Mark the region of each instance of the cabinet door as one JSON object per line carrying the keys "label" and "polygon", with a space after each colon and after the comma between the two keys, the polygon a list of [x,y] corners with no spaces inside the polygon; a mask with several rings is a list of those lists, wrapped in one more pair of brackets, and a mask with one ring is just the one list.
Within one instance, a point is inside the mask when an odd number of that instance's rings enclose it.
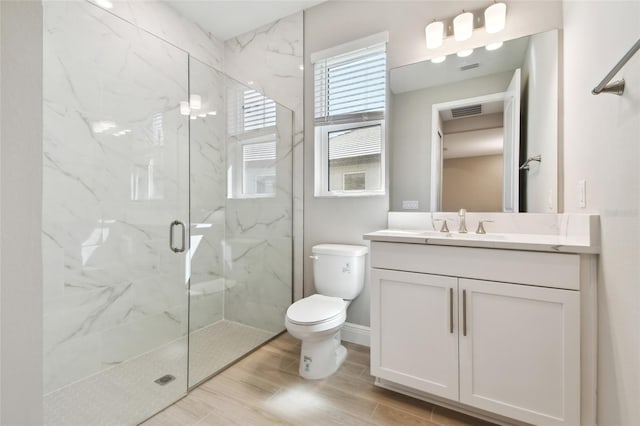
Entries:
{"label": "cabinet door", "polygon": [[538,425],[580,425],[580,348],[579,309],[580,297],[578,291],[565,290],[464,279],[459,279],[460,322],[460,401],[472,406]]}
{"label": "cabinet door", "polygon": [[371,350],[371,367],[373,375],[400,384],[437,395],[452,399],[458,399],[458,373],[457,302],[457,278],[377,269],[372,269]]}

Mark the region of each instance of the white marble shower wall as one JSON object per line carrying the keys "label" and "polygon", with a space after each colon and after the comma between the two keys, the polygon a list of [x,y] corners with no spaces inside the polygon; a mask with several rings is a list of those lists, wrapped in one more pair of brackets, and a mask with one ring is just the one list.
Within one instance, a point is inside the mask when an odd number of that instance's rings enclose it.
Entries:
{"label": "white marble shower wall", "polygon": [[[294,112],[294,139],[292,176],[293,182],[293,240],[294,298],[302,297],[302,279],[303,251],[302,246],[303,224],[303,63],[303,12],[297,13],[228,40],[224,44],[224,58],[226,74],[245,84],[252,82],[252,87],[258,90]],[[250,222],[241,224],[244,228],[248,228],[255,218],[248,218]]]}
{"label": "white marble shower wall", "polygon": [[[284,314],[291,300],[292,248],[291,219],[296,217],[296,251],[301,260],[302,200],[302,13],[276,22],[267,32],[258,31],[252,45],[236,51],[223,44],[161,2],[117,1],[108,12],[86,1],[45,1],[43,250],[44,270],[44,384],[46,393],[155,348],[187,333],[187,277],[191,276],[191,330],[195,330],[224,318],[273,331],[282,331]],[[224,55],[232,61],[229,71],[250,71],[257,88],[295,111],[295,126],[291,125],[291,112],[278,106],[277,188],[275,197],[258,199],[226,199],[225,97],[222,88],[233,84],[217,70],[223,69]],[[185,256],[176,256],[167,246],[168,223],[177,218],[187,223],[189,200],[191,204],[191,270]],[[188,100],[188,76],[191,80],[191,93],[200,95],[212,114],[192,120],[180,114],[179,103]],[[296,213],[291,212],[292,126],[295,130],[294,186]],[[187,52],[202,62],[191,59],[190,77]],[[188,123],[191,127],[191,151],[189,147]],[[247,82],[238,72],[235,77]]]}
{"label": "white marble shower wall", "polygon": [[[225,262],[226,289],[224,315],[225,319],[276,333],[284,330],[284,314],[291,303],[292,289],[292,151],[293,114],[290,110],[280,105],[275,104],[276,121],[275,126],[269,126],[256,130],[227,135],[227,167],[231,168],[239,165],[236,157],[248,141],[263,140],[275,140],[275,156],[268,160],[265,168],[276,174],[271,194],[244,194],[241,189],[234,190],[234,174],[230,173],[229,193],[234,195],[227,200],[226,219]],[[227,90],[231,99],[233,92],[245,92],[248,88],[241,85],[229,83]]]}
{"label": "white marble shower wall", "polygon": [[[107,12],[87,2],[45,1],[44,6],[44,125],[43,240],[44,288],[44,385],[46,393],[145,352],[186,334],[187,318],[186,255],[175,255],[167,246],[168,225],[174,218],[188,223],[189,183],[188,118],[179,114],[179,103],[188,99],[188,54],[134,26],[133,22],[205,57],[207,61],[219,66],[222,59],[220,44],[161,3],[133,2],[115,2],[114,10]],[[220,255],[208,268],[194,268],[199,277],[219,273]],[[211,176],[202,176],[203,180],[193,182],[201,199],[216,190],[199,184]],[[211,233],[222,232],[224,220],[217,218],[218,227],[202,230]],[[204,219],[204,210],[214,211],[217,207],[201,204],[198,219]],[[196,136],[199,151],[215,150],[214,145],[203,147]],[[208,256],[203,245],[198,255]],[[113,14],[123,14],[128,23]],[[217,315],[213,307],[209,317]]]}
{"label": "white marble shower wall", "polygon": [[190,295],[190,331],[194,331],[223,319],[224,280],[223,250],[224,246],[225,230],[226,179],[225,156],[226,117],[225,106],[225,76],[220,72],[190,57],[190,95],[195,98],[191,104],[200,108],[189,110],[190,118],[191,202],[191,272]]}

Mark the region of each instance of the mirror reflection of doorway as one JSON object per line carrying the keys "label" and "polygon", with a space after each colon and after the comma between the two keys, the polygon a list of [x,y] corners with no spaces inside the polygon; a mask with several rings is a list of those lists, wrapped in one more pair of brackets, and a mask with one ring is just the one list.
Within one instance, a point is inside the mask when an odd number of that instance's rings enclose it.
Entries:
{"label": "mirror reflection of doorway", "polygon": [[519,182],[518,164],[520,147],[519,137],[520,131],[520,70],[516,69],[506,91],[489,95],[452,101],[433,105],[432,110],[432,147],[431,206],[433,211],[455,211],[464,208],[470,211],[497,212],[518,212]]}
{"label": "mirror reflection of doorway", "polygon": [[[502,101],[488,104],[454,109],[449,111],[458,117],[443,121],[442,203],[443,211],[456,211],[464,207],[470,211],[497,212],[502,211],[503,167],[503,120]],[[459,116],[465,114],[467,109],[471,115],[467,116]],[[484,108],[484,113],[475,112]]]}

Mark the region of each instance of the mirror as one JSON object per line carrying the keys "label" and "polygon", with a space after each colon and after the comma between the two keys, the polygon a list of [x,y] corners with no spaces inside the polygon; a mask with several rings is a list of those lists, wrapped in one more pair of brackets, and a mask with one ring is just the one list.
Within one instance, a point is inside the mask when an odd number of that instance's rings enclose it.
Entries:
{"label": "mirror", "polygon": [[469,211],[544,212],[558,212],[558,31],[554,30],[504,42],[501,47],[491,50],[479,46],[468,56],[449,55],[441,64],[425,61],[390,70],[389,83],[391,93],[389,126],[390,146],[390,211],[455,211],[463,207]]}

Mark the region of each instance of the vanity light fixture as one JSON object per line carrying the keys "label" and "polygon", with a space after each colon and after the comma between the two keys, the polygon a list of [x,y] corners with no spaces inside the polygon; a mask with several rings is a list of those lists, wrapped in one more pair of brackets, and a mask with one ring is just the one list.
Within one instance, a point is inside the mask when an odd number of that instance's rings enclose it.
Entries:
{"label": "vanity light fixture", "polygon": [[435,64],[441,63],[445,61],[446,60],[446,56],[442,55],[444,56],[440,56],[432,58],[430,61]]}
{"label": "vanity light fixture", "polygon": [[441,21],[434,21],[425,27],[426,44],[428,49],[434,49],[442,46],[443,42],[444,34],[444,23]]}
{"label": "vanity light fixture", "polygon": [[[501,31],[505,28],[506,20],[506,3],[502,2],[495,2],[485,10],[465,11],[452,18],[435,20],[425,27],[426,44],[428,49],[436,49],[441,47],[445,38],[452,35],[456,41],[465,41],[470,39],[473,35],[474,27],[480,28],[484,25],[486,32],[490,34],[496,33]],[[502,42],[494,42],[487,45],[486,49],[490,51],[498,49],[502,46]],[[466,49],[456,54],[460,57],[465,57],[473,54],[473,49]],[[440,63],[444,61],[443,57],[438,56],[431,59],[432,63]],[[481,17],[484,12],[484,21]]]}
{"label": "vanity light fixture", "polygon": [[491,34],[496,33],[501,31],[505,28],[506,18],[506,4],[501,2],[499,3],[495,3],[487,8],[484,13],[485,21],[485,29],[487,33]]}
{"label": "vanity light fixture", "polygon": [[464,12],[456,16],[453,20],[453,25],[454,39],[457,41],[463,41],[467,40],[471,37],[473,30],[473,24],[474,16],[472,12]]}
{"label": "vanity light fixture", "polygon": [[111,9],[114,7],[113,3],[109,0],[93,0],[94,3],[99,6],[106,9]]}

